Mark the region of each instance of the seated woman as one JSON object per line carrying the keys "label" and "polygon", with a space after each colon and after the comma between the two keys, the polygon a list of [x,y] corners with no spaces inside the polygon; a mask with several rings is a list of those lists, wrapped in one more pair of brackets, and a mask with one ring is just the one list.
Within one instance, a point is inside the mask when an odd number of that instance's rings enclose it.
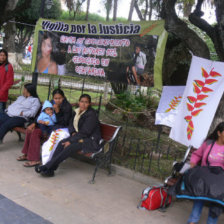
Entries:
{"label": "seated woman", "polygon": [[58,168],[59,164],[67,158],[73,153],[79,151],[90,152],[94,152],[99,150],[99,142],[101,138],[100,125],[96,111],[91,107],[91,98],[88,94],[84,94],[80,96],[79,103],[79,107],[75,111],[73,118],[71,119],[69,127],[70,137],[60,141],[55,151],[51,160],[44,165],[35,167],[35,171],[43,176],[49,177],[54,175],[54,171]]}
{"label": "seated woman", "polygon": [[[40,128],[37,127],[37,123],[35,122],[30,125],[29,125],[27,129],[25,141],[22,151],[23,155],[19,156],[16,160],[21,161],[30,160],[24,164],[25,167],[32,167],[38,164],[40,164],[40,152],[41,138],[43,134]],[[53,91],[53,99],[52,101],[54,112],[56,116],[56,120],[57,122],[53,125],[52,130],[55,130],[61,128],[67,127],[72,116],[72,107],[70,103],[69,103],[64,95],[64,93],[61,89],[57,89]]]}
{"label": "seated woman", "polygon": [[34,118],[36,115],[41,105],[37,94],[35,86],[29,83],[24,85],[23,94],[23,96],[19,96],[15,102],[10,105],[9,106],[3,113],[0,113],[0,141],[1,143],[3,139],[7,132],[13,128],[19,126],[23,126],[25,122],[29,120],[30,118]]}
{"label": "seated woman", "polygon": [[[222,171],[224,168],[224,122],[221,122],[216,128],[213,132],[204,142],[199,149],[192,153],[191,159],[190,162],[192,168],[195,167],[201,160],[201,166],[219,167]],[[194,224],[199,222],[202,211],[204,205],[204,201],[202,200],[194,200],[194,203],[192,211],[190,216],[187,223]],[[209,212],[208,216],[207,223],[217,223],[219,215],[223,212],[223,207],[217,204],[213,203],[211,203],[209,207]],[[200,189],[203,188],[202,186]],[[206,178],[208,178],[207,175]],[[209,189],[206,190],[209,191]],[[215,183],[210,183],[213,184]]]}

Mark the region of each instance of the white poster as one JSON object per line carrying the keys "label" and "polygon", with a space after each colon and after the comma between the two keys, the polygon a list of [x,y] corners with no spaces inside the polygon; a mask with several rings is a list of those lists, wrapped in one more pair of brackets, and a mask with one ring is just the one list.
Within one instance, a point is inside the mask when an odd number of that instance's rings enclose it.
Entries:
{"label": "white poster", "polygon": [[216,62],[194,56],[193,56],[188,77],[187,83],[179,109],[178,113],[175,119],[175,121],[170,133],[170,137],[174,140],[187,146],[191,145],[197,148],[200,146],[206,137],[213,119],[224,90],[224,63],[220,62]]}
{"label": "white poster", "polygon": [[182,97],[185,87],[186,86],[164,86],[158,108],[157,107],[155,124],[158,125],[165,125],[171,127],[172,127],[175,119],[176,113],[177,115],[178,110]]}

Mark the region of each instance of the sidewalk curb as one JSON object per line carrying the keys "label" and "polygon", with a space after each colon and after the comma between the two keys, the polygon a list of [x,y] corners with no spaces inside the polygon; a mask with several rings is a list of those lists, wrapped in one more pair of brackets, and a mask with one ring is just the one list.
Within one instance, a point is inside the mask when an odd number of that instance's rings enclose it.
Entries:
{"label": "sidewalk curb", "polygon": [[118,175],[131,179],[144,184],[149,185],[160,185],[164,183],[160,180],[153,177],[148,176],[140,173],[123,167],[113,164],[112,165],[111,164],[112,172],[113,172]]}

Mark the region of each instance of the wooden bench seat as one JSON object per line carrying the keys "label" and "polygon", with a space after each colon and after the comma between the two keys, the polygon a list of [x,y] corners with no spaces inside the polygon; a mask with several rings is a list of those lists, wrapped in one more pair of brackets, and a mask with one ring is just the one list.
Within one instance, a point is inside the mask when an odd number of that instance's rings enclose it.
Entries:
{"label": "wooden bench seat", "polygon": [[24,127],[15,127],[11,130],[16,131],[17,135],[18,133],[19,141],[23,141],[21,134],[22,132],[22,134],[26,134],[26,128]]}

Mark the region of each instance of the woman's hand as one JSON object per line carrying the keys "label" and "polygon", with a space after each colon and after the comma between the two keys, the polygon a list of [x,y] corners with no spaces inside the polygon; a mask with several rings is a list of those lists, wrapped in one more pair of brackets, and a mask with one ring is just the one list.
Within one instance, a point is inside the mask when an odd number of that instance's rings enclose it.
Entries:
{"label": "woman's hand", "polygon": [[71,143],[68,141],[65,142],[61,144],[64,146],[64,149],[70,145]]}
{"label": "woman's hand", "polygon": [[54,104],[53,107],[55,112],[58,113],[60,110],[60,106],[58,104]]}
{"label": "woman's hand", "polygon": [[72,136],[75,136],[76,134],[76,132],[74,132],[73,131]]}
{"label": "woman's hand", "polygon": [[193,163],[190,163],[190,167],[193,168],[197,165]]}
{"label": "woman's hand", "polygon": [[31,132],[35,129],[36,124],[35,123],[33,123],[31,124],[27,127],[27,129],[30,133]]}

